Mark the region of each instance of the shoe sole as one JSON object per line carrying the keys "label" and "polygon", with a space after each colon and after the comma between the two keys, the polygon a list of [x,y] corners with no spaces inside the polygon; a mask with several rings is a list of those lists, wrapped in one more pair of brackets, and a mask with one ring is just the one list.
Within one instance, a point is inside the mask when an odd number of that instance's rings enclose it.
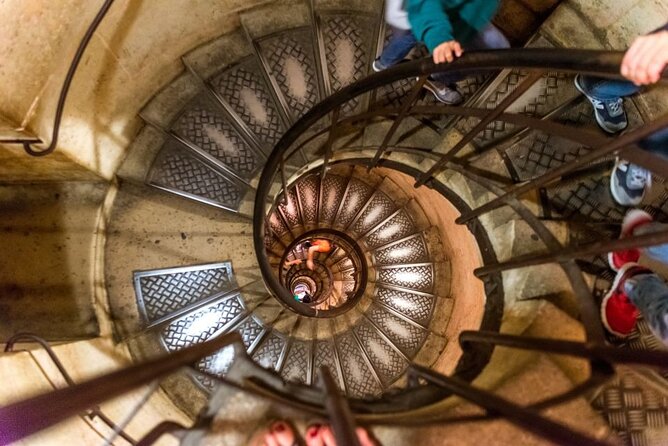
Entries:
{"label": "shoe sole", "polygon": [[629,228],[634,228],[640,224],[644,222],[648,223],[654,221],[650,214],[642,210],[638,209],[631,209],[625,216],[622,222],[621,234],[625,234],[628,233]]}
{"label": "shoe sole", "polygon": [[430,91],[433,95],[438,101],[447,105],[458,105],[463,103],[464,99],[463,98],[459,101],[455,102],[449,102],[444,100],[440,98],[436,90],[427,83],[426,82],[423,86],[426,90]]}
{"label": "shoe sole", "polygon": [[601,320],[605,328],[611,333],[617,337],[622,338],[627,338],[632,333],[624,334],[620,333],[614,330],[608,325],[607,320],[605,313],[606,305],[608,301],[612,296],[614,292],[618,287],[621,280],[630,268],[640,266],[636,263],[631,263],[631,262],[622,266],[617,273],[610,289],[603,299],[601,304],[600,311]]}
{"label": "shoe sole", "polygon": [[[622,223],[620,238],[628,237],[633,234],[628,234],[629,228],[633,228],[644,222],[651,223],[653,219],[650,214],[642,210],[638,209],[631,209],[625,216]],[[609,265],[611,269],[615,271],[619,271],[619,269],[615,267],[613,260],[613,252],[609,252],[607,256]]]}
{"label": "shoe sole", "polygon": [[618,167],[620,162],[619,158],[617,158],[614,166],[610,175],[610,181],[609,186],[611,194],[616,203],[620,205],[620,206],[629,207],[637,206],[641,204],[644,198],[644,194],[638,202],[629,202],[623,199],[616,193],[615,176],[615,172]]}
{"label": "shoe sole", "polygon": [[[628,127],[628,123],[621,128],[617,129],[608,128],[606,123],[600,119],[599,114],[594,111],[594,116],[596,120],[599,127],[607,133],[614,134],[618,133],[622,131]],[[591,102],[591,98],[578,83],[579,76],[575,76],[574,82],[575,88]]]}

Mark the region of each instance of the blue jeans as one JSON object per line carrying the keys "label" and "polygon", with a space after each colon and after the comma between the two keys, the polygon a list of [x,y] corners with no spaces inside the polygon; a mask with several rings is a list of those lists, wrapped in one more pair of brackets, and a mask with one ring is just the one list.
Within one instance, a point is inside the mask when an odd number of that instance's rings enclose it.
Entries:
{"label": "blue jeans", "polygon": [[[465,51],[472,50],[499,49],[509,48],[510,44],[506,37],[500,30],[490,23],[484,28],[472,39],[462,45]],[[438,73],[431,76],[433,79],[446,84],[453,84],[467,77],[467,74],[448,72],[450,73]]]}
{"label": "blue jeans", "polygon": [[668,286],[665,281],[655,274],[641,274],[628,279],[624,284],[624,290],[631,301],[639,310],[653,332],[667,347],[668,345]]}
{"label": "blue jeans", "polygon": [[[663,263],[668,264],[668,243],[659,245],[642,248],[642,252],[653,259]],[[652,222],[637,227],[633,232],[635,236],[659,232],[668,231],[668,224],[656,222]]]}
{"label": "blue jeans", "polygon": [[408,30],[392,27],[392,34],[388,43],[384,48],[379,58],[380,67],[383,69],[388,68],[402,61],[418,43],[411,30]]}
{"label": "blue jeans", "polygon": [[[638,92],[640,88],[631,82],[623,80],[614,80],[589,76],[580,76],[580,84],[587,95],[596,99],[603,101],[615,100],[624,97],[630,96]],[[656,154],[668,157],[668,127],[651,135],[639,143],[639,147]]]}

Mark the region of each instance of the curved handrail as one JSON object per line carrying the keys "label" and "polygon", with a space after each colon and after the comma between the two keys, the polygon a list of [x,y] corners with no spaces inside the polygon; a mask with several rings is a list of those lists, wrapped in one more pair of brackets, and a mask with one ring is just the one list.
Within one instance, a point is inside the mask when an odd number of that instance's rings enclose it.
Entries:
{"label": "curved handrail", "polygon": [[[76,384],[71,377],[49,343],[44,339],[32,333],[23,332],[16,334],[9,338],[5,346],[4,352],[13,352],[14,346],[17,342],[26,341],[34,342],[40,345],[45,351],[65,380],[68,386],[75,386]],[[102,412],[99,406],[95,406],[87,410],[90,412],[87,414],[90,418],[97,417],[111,428],[118,432],[119,437],[120,436],[131,444],[136,444],[135,440],[127,434],[124,430],[119,428],[112,419]]]}
{"label": "curved handrail", "polygon": [[33,141],[20,141],[24,149],[29,155],[38,157],[47,155],[53,152],[57,145],[64,108],[70,87],[79,64],[87,47],[99,25],[106,15],[115,0],[106,0],[89,26],[80,43],[74,56],[64,80],[57,105],[50,144],[44,150],[37,150],[33,149],[32,145],[37,143]]}
{"label": "curved handrail", "polygon": [[[468,52],[451,64],[435,64],[429,58],[401,64],[357,81],[325,99],[315,106],[300,119],[283,135],[266,161],[256,192],[253,222],[253,235],[255,251],[263,278],[269,289],[284,301],[289,301],[288,290],[284,288],[274,274],[264,247],[266,204],[275,173],[281,171],[281,167],[285,160],[285,154],[300,137],[313,126],[343,104],[354,98],[387,84],[403,79],[429,75],[434,73],[495,71],[501,69],[524,69],[548,71],[553,70],[574,74],[585,74],[617,79],[623,79],[619,71],[624,52],[618,51],[527,48],[516,49]],[[668,80],[668,73],[664,73],[663,78]]]}

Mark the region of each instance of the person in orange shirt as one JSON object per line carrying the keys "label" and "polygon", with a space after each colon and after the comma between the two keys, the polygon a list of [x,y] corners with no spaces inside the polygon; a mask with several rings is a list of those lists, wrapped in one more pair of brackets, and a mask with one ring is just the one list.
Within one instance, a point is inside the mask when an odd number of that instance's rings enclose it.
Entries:
{"label": "person in orange shirt", "polygon": [[325,239],[315,239],[312,241],[305,241],[304,246],[307,250],[307,268],[313,271],[315,267],[313,259],[316,252],[323,253],[327,253],[331,251],[332,247],[331,243]]}

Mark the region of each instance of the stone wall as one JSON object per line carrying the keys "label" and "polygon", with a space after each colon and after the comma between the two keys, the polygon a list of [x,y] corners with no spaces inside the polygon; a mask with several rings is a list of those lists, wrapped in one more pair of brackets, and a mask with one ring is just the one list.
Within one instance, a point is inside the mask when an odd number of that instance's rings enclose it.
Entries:
{"label": "stone wall", "polygon": [[[560,47],[618,50],[625,50],[638,35],[647,33],[668,22],[668,0],[565,0],[546,21],[542,30],[544,35]],[[668,111],[668,86],[659,86],[644,94],[633,99],[645,121]]]}

